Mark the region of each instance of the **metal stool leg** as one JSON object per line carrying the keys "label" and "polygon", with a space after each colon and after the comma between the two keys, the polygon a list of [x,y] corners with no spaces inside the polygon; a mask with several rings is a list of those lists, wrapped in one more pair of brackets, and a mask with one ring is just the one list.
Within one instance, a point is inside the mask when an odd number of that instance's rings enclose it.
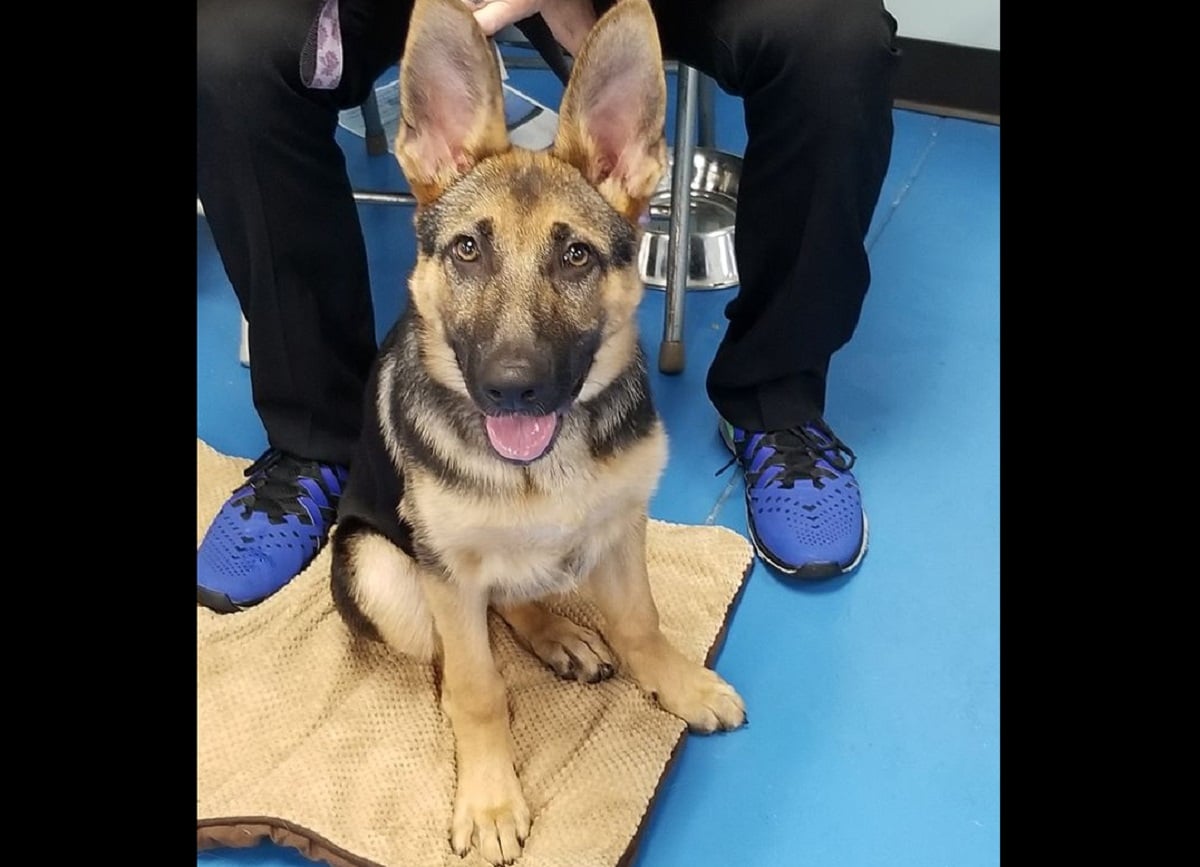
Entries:
{"label": "metal stool leg", "polygon": [[697,145],[702,148],[716,148],[716,138],[715,125],[716,121],[715,108],[715,81],[707,75],[701,74],[699,78],[699,91],[698,99],[699,125]]}
{"label": "metal stool leg", "polygon": [[388,152],[386,133],[382,122],[376,94],[373,88],[360,108],[363,116],[365,129],[365,141],[368,154],[372,156],[378,156]]}
{"label": "metal stool leg", "polygon": [[690,256],[690,218],[691,214],[690,179],[696,136],[696,119],[699,71],[679,63],[677,74],[678,78],[673,175],[671,189],[671,209],[668,240],[669,252],[667,267],[664,332],[659,354],[659,368],[662,373],[673,374],[683,371],[685,360],[683,337],[683,320]]}

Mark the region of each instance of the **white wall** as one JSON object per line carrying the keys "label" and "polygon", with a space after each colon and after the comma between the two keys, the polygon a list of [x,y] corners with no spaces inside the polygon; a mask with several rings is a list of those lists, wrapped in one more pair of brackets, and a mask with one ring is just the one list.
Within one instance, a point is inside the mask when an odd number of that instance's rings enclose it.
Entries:
{"label": "white wall", "polygon": [[885,5],[899,22],[899,36],[1000,51],[1000,0],[884,0]]}

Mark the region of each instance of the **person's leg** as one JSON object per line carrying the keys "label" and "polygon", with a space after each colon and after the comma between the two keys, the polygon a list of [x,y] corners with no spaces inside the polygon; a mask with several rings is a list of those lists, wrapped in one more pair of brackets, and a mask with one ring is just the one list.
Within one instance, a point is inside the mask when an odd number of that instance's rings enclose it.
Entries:
{"label": "person's leg", "polygon": [[828,361],[855,331],[870,277],[864,242],[889,162],[892,137],[892,78],[896,62],[895,21],[878,0],[653,0],[665,53],[710,74],[724,90],[743,98],[748,136],[739,193],[736,236],[740,289],[726,311],[730,324],[707,378],[708,394],[724,421],[723,433],[746,470],[751,531],[762,555],[782,570],[813,578],[840,574],[855,567],[866,550],[866,531],[857,484],[848,469],[853,457],[823,422]]}
{"label": "person's leg", "polygon": [[254,401],[272,446],[294,455],[347,465],[357,438],[363,386],[376,345],[364,241],[341,149],[334,138],[339,110],[362,103],[375,79],[398,57],[406,24],[393,24],[393,57],[361,49],[350,36],[347,10],[357,7],[364,16],[374,4],[341,2],[344,61],[340,84],[333,90],[310,89],[301,79],[301,51],[320,10],[321,0],[198,0],[198,190],[215,243],[250,326],[251,379]]}
{"label": "person's leg", "polygon": [[197,188],[217,249],[249,324],[252,394],[271,447],[216,519],[198,554],[200,600],[222,610],[244,606],[273,593],[308,563],[324,543],[358,435],[364,388],[376,347],[365,247],[343,155],[334,137],[339,110],[361,104],[381,73],[401,55],[410,3],[381,0],[198,0]]}

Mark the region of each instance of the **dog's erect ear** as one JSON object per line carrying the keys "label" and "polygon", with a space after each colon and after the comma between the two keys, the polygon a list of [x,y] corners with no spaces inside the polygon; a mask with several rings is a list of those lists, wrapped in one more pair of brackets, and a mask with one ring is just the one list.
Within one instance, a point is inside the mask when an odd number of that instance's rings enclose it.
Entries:
{"label": "dog's erect ear", "polygon": [[495,53],[462,0],[417,0],[413,8],[400,72],[401,114],[394,152],[418,202],[424,204],[437,199],[447,187],[483,159],[510,149],[505,124],[502,87]]}
{"label": "dog's erect ear", "polygon": [[576,167],[618,211],[634,222],[643,213],[666,165],[664,126],[666,95],[662,56],[655,20],[647,0],[619,0],[593,27],[580,50],[561,107],[559,129],[552,149],[555,155]]}

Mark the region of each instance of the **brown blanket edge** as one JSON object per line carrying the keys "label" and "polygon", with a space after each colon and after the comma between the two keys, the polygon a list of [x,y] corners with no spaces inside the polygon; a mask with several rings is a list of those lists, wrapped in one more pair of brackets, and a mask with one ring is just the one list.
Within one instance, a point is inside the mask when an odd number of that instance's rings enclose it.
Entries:
{"label": "brown blanket edge", "polygon": [[[648,807],[642,816],[637,829],[624,853],[618,861],[616,867],[630,867],[635,859],[653,807],[667,778],[673,770],[684,748],[689,732],[684,728],[673,748],[651,796]],[[712,668],[725,642],[730,622],[742,598],[749,575],[755,564],[755,558],[752,556],[743,571],[737,590],[726,611],[720,628],[705,658],[705,664]]]}
{"label": "brown blanket edge", "polygon": [[[324,861],[333,867],[387,867],[342,849],[315,832],[289,821],[274,817],[255,816],[251,817],[227,817],[198,820],[197,851],[216,848],[246,848],[255,846],[265,839],[277,845],[292,848],[312,861]],[[665,781],[674,768],[686,742],[688,734],[686,728],[680,735],[674,746],[636,831],[616,867],[630,867],[636,856],[653,807]],[[705,664],[712,667],[725,642],[730,622],[740,602],[755,562],[753,556],[743,571],[737,591],[726,612],[719,631],[705,657]]]}
{"label": "brown blanket edge", "polygon": [[333,867],[381,867],[385,866],[358,856],[339,847],[315,832],[283,819],[263,816],[227,817],[198,820],[197,839],[197,852],[217,848],[250,848],[267,839],[280,846],[291,848],[313,861],[325,861]]}

